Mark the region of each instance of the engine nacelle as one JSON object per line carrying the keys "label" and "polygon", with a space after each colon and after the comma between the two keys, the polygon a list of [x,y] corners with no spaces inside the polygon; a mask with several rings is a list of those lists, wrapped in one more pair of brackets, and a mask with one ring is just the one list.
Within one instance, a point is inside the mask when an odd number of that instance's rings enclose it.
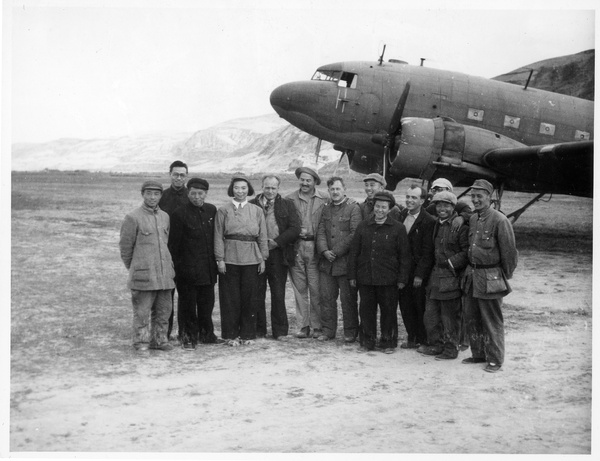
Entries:
{"label": "engine nacelle", "polygon": [[459,124],[449,119],[437,118],[431,119],[407,117],[402,120],[402,135],[396,138],[394,151],[390,157],[390,173],[400,180],[407,177],[421,178],[428,180],[433,177],[438,169],[443,169],[443,175],[452,181],[453,171],[456,172],[456,178],[488,179],[493,182],[498,179],[496,173],[485,167],[482,161],[483,154],[493,149],[504,148],[524,147],[523,144],[501,135],[481,128]]}

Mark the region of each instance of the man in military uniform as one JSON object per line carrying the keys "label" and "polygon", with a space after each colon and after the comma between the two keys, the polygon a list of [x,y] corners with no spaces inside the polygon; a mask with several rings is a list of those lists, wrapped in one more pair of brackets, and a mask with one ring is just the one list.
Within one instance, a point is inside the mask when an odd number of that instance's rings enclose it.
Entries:
{"label": "man in military uniform", "polygon": [[463,278],[463,289],[466,293],[465,304],[466,325],[472,353],[472,357],[461,361],[466,364],[488,362],[485,371],[493,373],[500,369],[504,361],[504,325],[502,311],[503,297],[512,292],[508,281],[512,276],[517,264],[518,257],[512,225],[506,216],[491,207],[493,187],[487,180],[479,179],[471,187],[471,197],[475,210],[469,224],[469,249],[468,254],[469,262]]}
{"label": "man in military uniform", "polygon": [[[363,221],[374,215],[374,206],[375,202],[374,198],[375,194],[385,191],[386,181],[383,176],[377,173],[371,173],[363,178],[366,196],[367,196],[363,203],[359,204]],[[389,212],[389,217],[397,221],[401,222],[400,213],[403,208],[402,206],[396,203],[393,206]]]}
{"label": "man in military uniform", "polygon": [[125,266],[129,271],[128,287],[131,291],[133,308],[133,344],[136,350],[157,349],[169,352],[172,348],[167,339],[167,330],[169,314],[172,310],[172,301],[171,294],[174,287],[174,273],[172,260],[168,248],[169,227],[170,221],[168,215],[158,207],[163,188],[159,182],[150,180],[143,183],[141,190],[143,201],[142,206],[127,214],[121,226],[119,247],[121,258]]}

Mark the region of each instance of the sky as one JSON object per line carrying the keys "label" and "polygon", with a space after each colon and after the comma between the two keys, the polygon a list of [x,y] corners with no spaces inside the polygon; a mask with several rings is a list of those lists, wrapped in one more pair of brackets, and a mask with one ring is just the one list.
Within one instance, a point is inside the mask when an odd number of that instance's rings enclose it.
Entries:
{"label": "sky", "polygon": [[319,65],[338,61],[378,59],[383,43],[387,44],[385,59],[396,58],[418,65],[422,56],[426,58],[425,65],[487,77],[493,77],[540,60],[584,51],[595,47],[595,2],[585,0],[528,2],[528,10],[511,1],[453,1],[451,8],[441,1],[408,2],[404,0],[234,1],[133,0],[23,1],[3,1],[3,128],[9,127],[12,142],[44,142],[65,137],[84,139],[144,134],[150,132],[194,132],[231,119],[274,113],[268,101],[272,89],[286,82],[309,79]]}

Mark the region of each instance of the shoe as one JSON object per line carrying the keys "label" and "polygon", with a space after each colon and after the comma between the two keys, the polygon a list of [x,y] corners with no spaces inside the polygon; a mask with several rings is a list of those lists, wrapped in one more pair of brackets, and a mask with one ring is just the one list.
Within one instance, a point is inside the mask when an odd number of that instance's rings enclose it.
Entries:
{"label": "shoe", "polygon": [[191,351],[195,350],[196,346],[193,343],[189,342],[185,342],[187,343],[183,343],[182,348],[187,351]]}
{"label": "shoe", "polygon": [[484,369],[484,371],[491,373],[494,373],[500,370],[501,366],[502,365],[498,364],[490,362]]}
{"label": "shoe", "polygon": [[383,353],[388,354],[392,354],[396,351],[395,350],[394,348],[386,348],[382,350]]}
{"label": "shoe", "polygon": [[345,336],[344,338],[344,342],[350,344],[350,343],[354,343],[356,341],[356,337],[350,336]]}
{"label": "shoe", "polygon": [[149,349],[149,345],[146,343],[135,343],[134,346],[135,350],[140,351],[146,351]]}
{"label": "shoe", "polygon": [[321,329],[314,329],[312,333],[313,340],[314,339],[316,339],[320,337],[323,333]]}
{"label": "shoe", "polygon": [[309,326],[301,328],[301,329],[295,336],[300,339],[308,338],[310,333],[310,328],[308,327]]}
{"label": "shoe", "polygon": [[404,342],[399,346],[403,349],[417,349],[419,346],[419,344],[411,341],[408,341]]}
{"label": "shoe", "polygon": [[318,341],[325,342],[330,340],[334,338],[329,338],[327,335],[323,334],[322,334],[316,338]]}
{"label": "shoe", "polygon": [[216,338],[214,343],[212,344],[226,344],[227,342],[227,340],[220,338]]}
{"label": "shoe", "polygon": [[435,356],[439,355],[443,352],[442,349],[437,348],[432,346],[421,346],[417,348],[417,352],[422,353],[420,354],[431,356]]}
{"label": "shoe", "polygon": [[466,350],[469,349],[469,345],[466,345],[464,344],[459,346],[459,351],[461,352]]}
{"label": "shoe", "polygon": [[467,364],[471,364],[482,363],[486,362],[486,359],[482,358],[481,358],[470,357],[465,359],[460,363]]}
{"label": "shoe", "polygon": [[457,355],[450,354],[446,352],[444,352],[435,356],[435,360],[452,360],[457,358]]}
{"label": "shoe", "polygon": [[255,342],[255,340],[242,340],[240,341],[241,345],[249,346],[254,344]]}
{"label": "shoe", "polygon": [[227,341],[227,345],[232,347],[236,347],[240,346],[241,342],[239,338],[235,338],[237,339],[230,339]]}
{"label": "shoe", "polygon": [[166,352],[172,351],[173,350],[173,346],[167,342],[166,342],[159,345],[154,345],[150,346],[150,349],[159,350]]}

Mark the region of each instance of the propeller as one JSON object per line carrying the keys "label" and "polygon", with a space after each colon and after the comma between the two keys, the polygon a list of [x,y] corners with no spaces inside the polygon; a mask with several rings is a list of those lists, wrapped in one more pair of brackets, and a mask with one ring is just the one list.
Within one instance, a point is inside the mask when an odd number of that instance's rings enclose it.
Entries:
{"label": "propeller", "polygon": [[401,121],[405,106],[410,90],[410,81],[408,81],[405,86],[397,105],[393,113],[387,132],[373,135],[371,139],[373,142],[384,146],[383,167],[383,176],[387,178],[387,169],[390,163],[390,152],[393,151],[396,137],[401,133]]}

